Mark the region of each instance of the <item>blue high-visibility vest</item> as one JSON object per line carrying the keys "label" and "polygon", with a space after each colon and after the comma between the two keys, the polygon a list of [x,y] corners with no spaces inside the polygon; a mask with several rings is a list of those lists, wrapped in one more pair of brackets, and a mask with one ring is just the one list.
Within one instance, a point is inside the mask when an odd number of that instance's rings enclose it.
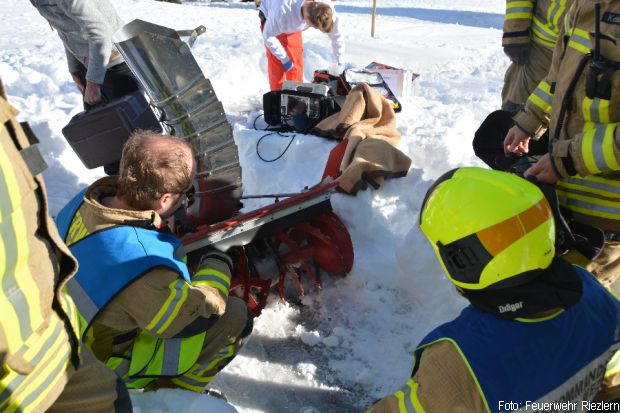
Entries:
{"label": "blue high-visibility vest", "polygon": [[[608,362],[620,343],[620,302],[608,293],[590,273],[584,269],[574,266],[582,281],[583,293],[579,302],[556,316],[548,319],[522,321],[502,319],[495,315],[469,306],[454,320],[439,327],[426,336],[415,351],[415,360],[412,377],[417,370],[425,348],[441,340],[447,340],[457,347],[474,378],[489,412],[501,412],[528,407],[527,403],[539,401],[554,402],[576,402],[580,408],[582,400],[592,400],[600,388]],[[509,409],[507,402],[514,402]]]}
{"label": "blue high-visibility vest", "polygon": [[[190,283],[190,276],[186,265],[180,258],[175,256],[175,252],[181,245],[180,241],[172,234],[131,226],[115,226],[91,234],[71,245],[70,249],[79,262],[78,272],[67,284],[67,289],[77,305],[79,312],[89,326],[100,311],[125,288],[144,274],[157,267],[170,269]],[[84,191],[80,191],[60,212],[57,217],[57,224],[60,235],[65,239],[72,221],[83,200]],[[88,328],[81,333],[85,334]]]}

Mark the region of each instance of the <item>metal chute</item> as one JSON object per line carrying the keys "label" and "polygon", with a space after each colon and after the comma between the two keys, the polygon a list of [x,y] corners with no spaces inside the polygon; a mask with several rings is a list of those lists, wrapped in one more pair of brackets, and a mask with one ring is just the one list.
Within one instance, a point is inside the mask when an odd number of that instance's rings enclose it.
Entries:
{"label": "metal chute", "polygon": [[[239,162],[238,149],[234,141],[231,127],[226,117],[222,104],[218,99],[210,81],[205,77],[193,56],[189,45],[181,39],[178,32],[172,29],[137,19],[121,28],[114,36],[114,43],[150,99],[151,103],[161,114],[161,121],[171,134],[188,141],[194,148],[198,163],[197,188],[201,195],[189,213],[195,216],[202,216],[209,199],[227,199],[238,200],[241,195],[241,168]],[[219,215],[211,218],[212,223],[226,218],[236,211],[224,211]],[[191,39],[195,39],[196,35],[192,34]],[[233,209],[236,202],[232,201]]]}

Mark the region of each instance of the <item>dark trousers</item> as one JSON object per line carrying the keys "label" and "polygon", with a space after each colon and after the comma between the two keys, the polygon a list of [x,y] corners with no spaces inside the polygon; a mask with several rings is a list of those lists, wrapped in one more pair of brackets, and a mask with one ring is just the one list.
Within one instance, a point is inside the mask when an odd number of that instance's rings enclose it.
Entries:
{"label": "dark trousers", "polygon": [[[139,84],[131,72],[127,65],[124,62],[107,69],[103,84],[101,85],[102,99],[110,101],[136,91],[140,89]],[[82,66],[78,74],[79,77],[83,85],[86,85],[86,68]],[[87,110],[92,108],[84,102],[84,109]]]}
{"label": "dark trousers", "polygon": [[[140,88],[139,84],[127,66],[124,62],[107,69],[103,84],[101,85],[102,103],[105,103],[139,90]],[[117,175],[119,171],[119,161],[104,165],[104,172],[108,175]],[[86,84],[86,69],[83,65],[78,73],[78,75],[84,87]],[[95,106],[89,105],[84,102],[84,110],[90,109]]]}

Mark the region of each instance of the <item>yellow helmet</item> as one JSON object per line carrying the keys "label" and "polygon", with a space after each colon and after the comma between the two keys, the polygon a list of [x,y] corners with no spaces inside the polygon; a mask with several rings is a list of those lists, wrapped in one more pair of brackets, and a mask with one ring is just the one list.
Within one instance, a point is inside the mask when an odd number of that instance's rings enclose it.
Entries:
{"label": "yellow helmet", "polygon": [[432,245],[447,275],[454,284],[464,289],[473,290],[503,288],[524,283],[549,266],[554,256],[555,226],[551,210],[545,197],[537,186],[517,176],[503,172],[475,167],[463,167],[451,171],[441,176],[427,192],[420,214],[420,228]]}

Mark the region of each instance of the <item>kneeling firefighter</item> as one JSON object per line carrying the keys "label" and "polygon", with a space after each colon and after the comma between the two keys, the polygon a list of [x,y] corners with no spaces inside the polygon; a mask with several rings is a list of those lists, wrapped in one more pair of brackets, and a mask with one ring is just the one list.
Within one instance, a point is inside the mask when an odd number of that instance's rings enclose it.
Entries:
{"label": "kneeling firefighter", "polygon": [[84,339],[99,359],[104,361],[123,377],[129,388],[145,388],[178,387],[197,392],[203,391],[217,373],[233,359],[252,330],[252,317],[241,299],[229,296],[232,262],[226,254],[214,251],[203,255],[194,274],[190,275],[180,241],[171,233],[166,224],[166,218],[188,202],[192,195],[196,166],[192,148],[178,138],[141,131],[131,137],[125,145],[121,159],[120,176],[100,179],[79,194],[58,215],[59,230],[80,263],[80,270],[67,288],[77,304],[82,320],[82,332]]}
{"label": "kneeling firefighter", "polygon": [[[420,411],[435,412],[497,412],[525,408],[527,402],[577,402],[594,400],[615,373],[609,361],[620,346],[620,338],[616,333],[620,327],[620,303],[600,285],[591,273],[554,256],[554,220],[546,198],[534,184],[509,173],[472,167],[452,170],[439,178],[427,193],[420,213],[419,226],[431,244],[449,279],[470,303],[457,318],[436,328],[424,338],[414,352],[415,361],[410,378],[402,389],[378,402],[370,409],[371,413]],[[516,403],[512,408],[502,403],[507,401]]]}

